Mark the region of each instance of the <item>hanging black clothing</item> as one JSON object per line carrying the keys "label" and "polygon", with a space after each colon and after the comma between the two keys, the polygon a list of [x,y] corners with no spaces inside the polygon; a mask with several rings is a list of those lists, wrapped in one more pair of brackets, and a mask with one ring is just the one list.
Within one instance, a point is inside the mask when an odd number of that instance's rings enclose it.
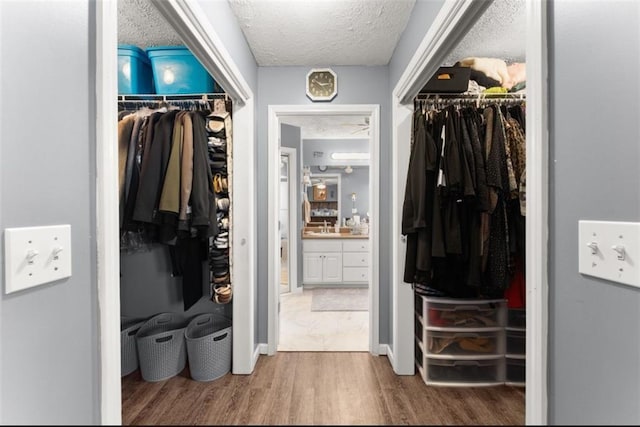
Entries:
{"label": "hanging black clothing", "polygon": [[514,214],[519,212],[519,200],[512,195],[522,168],[521,147],[511,140],[511,134],[520,135],[508,126],[519,126],[509,110],[493,105],[482,110],[470,107],[450,106],[442,110],[425,112],[417,102],[413,118],[411,153],[407,175],[402,221],[402,233],[407,236],[404,282],[411,283],[417,294],[467,298],[482,297],[501,298],[513,275],[512,260],[523,252],[523,239],[519,234],[524,222]]}

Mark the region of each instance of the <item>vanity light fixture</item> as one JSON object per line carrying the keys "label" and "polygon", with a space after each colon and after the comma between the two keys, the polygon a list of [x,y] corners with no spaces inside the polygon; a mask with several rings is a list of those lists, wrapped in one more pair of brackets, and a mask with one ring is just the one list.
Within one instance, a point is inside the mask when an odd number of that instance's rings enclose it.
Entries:
{"label": "vanity light fixture", "polygon": [[319,189],[325,189],[326,187],[326,185],[324,181],[322,179],[320,182],[316,184],[316,187]]}
{"label": "vanity light fixture", "polygon": [[369,160],[370,157],[368,152],[333,152],[330,157],[334,160]]}

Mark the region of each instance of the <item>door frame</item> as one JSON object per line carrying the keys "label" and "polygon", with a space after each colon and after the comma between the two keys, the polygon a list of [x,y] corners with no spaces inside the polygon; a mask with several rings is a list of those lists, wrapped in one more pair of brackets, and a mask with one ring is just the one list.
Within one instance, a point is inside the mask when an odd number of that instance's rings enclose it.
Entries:
{"label": "door frame", "polygon": [[[548,415],[547,371],[548,347],[548,193],[548,165],[547,14],[546,1],[526,0],[527,107],[526,111],[527,179],[526,263],[526,361],[526,424],[546,424]],[[406,176],[401,176],[400,171],[405,171],[409,160],[398,154],[405,154],[400,144],[408,144],[410,137],[413,99],[455,46],[484,12],[493,0],[484,2],[469,0],[445,0],[444,4],[392,92],[392,127],[393,187],[397,198],[403,197]],[[405,309],[413,306],[413,291],[402,279],[405,248],[400,229],[401,203],[394,203],[392,216],[394,231],[393,247],[392,300],[393,353],[392,364],[397,374],[414,375],[413,346],[413,311]]]}
{"label": "door frame", "polygon": [[369,273],[370,281],[369,304],[369,350],[372,355],[387,354],[387,345],[381,346],[379,338],[379,240],[379,193],[380,175],[379,171],[380,135],[380,106],[376,104],[315,104],[313,105],[268,105],[268,147],[267,151],[268,173],[268,253],[267,257],[268,271],[268,329],[266,354],[274,355],[277,351],[279,325],[278,306],[279,293],[278,284],[278,246],[277,239],[278,203],[273,202],[279,200],[279,178],[280,118],[288,116],[312,116],[333,115],[370,116],[370,179],[369,194],[371,217],[369,236],[371,247],[369,255]]}
{"label": "door frame", "polygon": [[[102,0],[96,2],[96,189],[97,289],[98,293],[100,365],[99,380],[100,418],[102,424],[113,425],[122,423],[120,347],[119,234],[118,203],[117,101],[117,53],[118,37],[117,0]],[[196,0],[150,0],[193,53],[233,101],[234,135],[234,162],[244,165],[255,165],[255,113],[253,92]],[[234,227],[231,235],[233,260],[247,260],[243,268],[232,269],[232,280],[234,284],[232,369],[233,374],[249,374],[253,371],[258,355],[255,339],[256,252],[255,175],[253,167],[238,167],[233,170],[233,184],[244,190],[233,195],[234,221],[247,226]]]}
{"label": "door frame", "polygon": [[280,153],[286,153],[289,159],[287,175],[289,192],[288,221],[288,241],[287,245],[288,255],[288,269],[289,293],[297,292],[298,282],[298,262],[297,241],[300,237],[296,231],[298,223],[297,218],[298,208],[297,196],[299,193],[299,184],[297,181],[297,149],[290,147],[280,147]]}

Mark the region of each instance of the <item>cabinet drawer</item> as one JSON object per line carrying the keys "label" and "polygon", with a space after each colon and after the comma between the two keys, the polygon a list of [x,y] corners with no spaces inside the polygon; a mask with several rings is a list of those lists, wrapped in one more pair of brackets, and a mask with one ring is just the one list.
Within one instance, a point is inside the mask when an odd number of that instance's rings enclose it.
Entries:
{"label": "cabinet drawer", "polygon": [[343,267],[343,276],[342,278],[344,282],[366,282],[369,280],[368,273],[368,267]]}
{"label": "cabinet drawer", "polygon": [[441,383],[438,385],[456,385],[456,383],[463,385],[496,385],[504,382],[504,358],[496,359],[478,360],[437,359],[426,357],[426,383]]}
{"label": "cabinet drawer", "polygon": [[322,240],[303,240],[303,252],[342,252],[342,241]]}
{"label": "cabinet drawer", "polygon": [[368,266],[368,260],[369,254],[366,252],[359,253],[357,252],[344,252],[343,255],[343,266],[354,267],[364,267]]}
{"label": "cabinet drawer", "polygon": [[417,309],[422,312],[428,327],[459,328],[489,328],[504,327],[506,324],[506,304],[505,300],[462,300],[439,298],[428,298],[422,297],[422,310]]}
{"label": "cabinet drawer", "polygon": [[426,351],[429,356],[435,355],[446,356],[472,356],[476,357],[483,356],[492,356],[504,354],[504,331],[478,332],[459,332],[435,331],[427,330],[425,335],[426,337]]}
{"label": "cabinet drawer", "polygon": [[369,252],[369,240],[363,239],[356,239],[354,240],[345,240],[343,243],[343,252]]}

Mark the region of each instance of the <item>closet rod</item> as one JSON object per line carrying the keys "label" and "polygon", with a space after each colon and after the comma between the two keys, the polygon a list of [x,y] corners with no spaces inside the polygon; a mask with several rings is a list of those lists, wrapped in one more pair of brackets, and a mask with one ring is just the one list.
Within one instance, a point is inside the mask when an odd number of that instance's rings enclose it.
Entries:
{"label": "closet rod", "polygon": [[461,94],[455,93],[420,93],[414,98],[418,100],[436,100],[445,99],[449,100],[453,99],[470,100],[482,100],[501,99],[522,100],[526,100],[526,94],[522,93],[480,93],[476,94],[462,93]]}
{"label": "closet rod", "polygon": [[211,93],[209,94],[188,94],[166,95],[147,94],[135,95],[118,95],[118,101],[194,101],[209,101],[217,99],[222,99],[229,100],[227,93]]}

